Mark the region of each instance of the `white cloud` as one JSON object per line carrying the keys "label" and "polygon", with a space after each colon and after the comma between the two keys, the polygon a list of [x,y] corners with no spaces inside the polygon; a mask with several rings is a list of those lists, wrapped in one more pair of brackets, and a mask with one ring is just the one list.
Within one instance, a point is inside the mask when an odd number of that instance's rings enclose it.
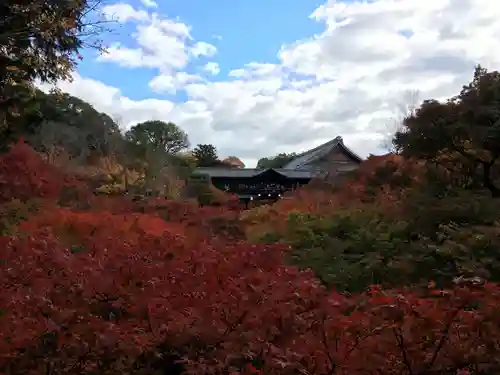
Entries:
{"label": "white cloud", "polygon": [[148,13],[142,10],[135,10],[130,4],[120,3],[115,3],[117,4],[108,5],[103,8],[103,13],[107,20],[113,20],[122,23],[133,21],[148,21],[149,17]]}
{"label": "white cloud", "polygon": [[[500,8],[491,0],[384,0],[342,2],[330,0],[310,14],[311,19],[324,25],[323,32],[283,46],[277,52],[278,64],[252,62],[231,71],[227,80],[209,81],[181,74],[189,62],[197,56],[212,56],[217,49],[209,43],[193,41],[188,26],[179,21],[166,20],[154,15],[141,13],[126,5],[114,5],[114,13],[120,15],[120,21],[137,22],[136,47],[114,46],[111,54],[101,59],[131,67],[143,66],[156,69],[159,73],[149,84],[152,90],[169,93],[186,89],[187,102],[177,103],[166,100],[148,100],[134,101],[123,96],[118,89],[78,76],[72,84],[63,84],[63,88],[91,103],[101,110],[122,117],[124,126],[153,118],[174,121],[187,130],[193,143],[214,143],[223,156],[238,155],[249,166],[259,158],[281,152],[300,151],[339,135],[357,152],[363,155],[380,150],[379,145],[405,93],[418,89],[422,98],[443,98],[456,94],[472,77],[474,66],[477,62],[490,69],[499,69],[500,55],[495,52],[500,36]],[[205,71],[216,71],[216,61],[202,66]]]}
{"label": "white cloud", "polygon": [[157,93],[175,94],[177,91],[173,75],[160,75],[153,78],[148,84],[151,90]]}
{"label": "white cloud", "polygon": [[280,66],[275,64],[263,63],[252,62],[247,64],[246,64],[244,68],[240,68],[236,69],[230,71],[228,75],[231,77],[240,78],[246,78],[264,76],[274,74],[280,74]]}
{"label": "white cloud", "polygon": [[157,8],[158,6],[158,5],[155,1],[151,0],[141,0],[142,4],[147,7],[150,8]]}
{"label": "white cloud", "polygon": [[147,67],[155,67],[157,66],[156,62],[152,59],[146,58],[140,48],[133,49],[122,47],[120,43],[115,43],[107,48],[107,50],[102,55],[98,57],[98,60],[103,61],[115,62],[124,67],[132,68]]}
{"label": "white cloud", "polygon": [[203,68],[203,70],[215,76],[219,74],[220,70],[219,64],[215,62],[208,62]]}
{"label": "white cloud", "polygon": [[155,77],[149,82],[149,86],[151,90],[157,93],[175,94],[178,91],[184,88],[188,84],[203,81],[202,77],[195,75],[190,74],[183,72],[180,72],[172,74],[162,74]]}
{"label": "white cloud", "polygon": [[121,3],[104,7],[104,13],[110,18],[112,14],[122,23],[136,21],[136,31],[132,34],[136,47],[127,47],[117,43],[110,46],[105,54],[100,55],[97,61],[118,63],[121,67],[136,68],[141,67],[156,68],[163,72],[170,72],[184,68],[189,61],[191,48],[198,50],[204,46],[197,46],[200,42],[191,46],[187,45],[192,39],[190,32],[190,27],[180,21],[163,18],[154,13],[150,14],[144,11],[138,11],[129,5]]}
{"label": "white cloud", "polygon": [[211,57],[215,55],[217,51],[216,47],[214,45],[204,42],[198,42],[191,48],[191,52],[195,57],[204,56]]}

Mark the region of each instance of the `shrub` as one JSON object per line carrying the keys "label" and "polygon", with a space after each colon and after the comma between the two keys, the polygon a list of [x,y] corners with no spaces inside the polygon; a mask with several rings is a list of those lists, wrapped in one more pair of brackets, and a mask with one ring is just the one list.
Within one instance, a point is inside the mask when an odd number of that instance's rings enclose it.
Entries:
{"label": "shrub", "polygon": [[212,237],[219,236],[223,237],[227,239],[233,239],[242,240],[246,237],[241,223],[236,215],[230,212],[218,215],[213,215],[208,216],[206,223],[209,228]]}
{"label": "shrub", "polygon": [[[500,286],[494,283],[499,275],[498,246],[499,231],[495,203],[481,200],[466,203],[467,192],[447,191],[440,202],[431,199],[429,191],[406,187],[407,176],[390,185],[391,175],[401,172],[400,164],[381,170],[367,164],[361,180],[337,190],[305,188],[296,193],[296,200],[287,200],[240,215],[238,204],[220,191],[228,202],[199,208],[198,200],[172,201],[156,198],[135,201],[124,196],[91,197],[85,205],[70,204],[83,198],[80,184],[41,163],[37,155],[21,143],[0,160],[0,187],[5,187],[0,205],[0,347],[0,372],[11,375],[32,374],[140,375],[185,374],[354,375],[374,374],[454,375],[466,373],[491,374],[499,372],[498,345],[500,338]],[[242,240],[244,225],[261,230],[251,232],[267,244],[251,244]],[[40,182],[18,174],[29,172],[32,167],[45,177]],[[387,199],[374,205],[374,197]],[[432,205],[420,206],[419,199]],[[385,188],[375,187],[382,180]]]}
{"label": "shrub", "polygon": [[385,286],[404,285],[410,278],[406,273],[406,264],[397,261],[400,255],[405,253],[409,248],[408,241],[410,237],[407,225],[403,222],[382,220],[377,213],[358,211],[345,211],[330,215],[319,216],[301,213],[294,213],[289,216],[287,230],[284,238],[280,241],[290,244],[289,262],[302,268],[311,268],[322,282],[330,286],[335,286],[338,290],[357,291],[364,290],[369,284],[381,284]]}
{"label": "shrub", "polygon": [[194,175],[189,179],[183,190],[182,196],[189,199],[196,199],[200,205],[225,205],[234,200],[232,196],[218,189],[212,185],[208,176],[204,175]]}
{"label": "shrub", "polygon": [[497,240],[498,224],[469,226],[453,224],[441,224],[432,238],[418,232],[415,223],[401,219],[392,219],[377,210],[344,210],[328,215],[317,215],[309,213],[291,212],[286,222],[288,226],[279,230],[266,229],[253,239],[258,243],[280,243],[288,245],[290,249],[287,254],[288,262],[303,269],[312,269],[317,277],[326,285],[341,291],[358,292],[364,290],[369,284],[380,284],[386,287],[426,284],[429,279],[433,279],[440,285],[449,285],[458,276],[487,276],[490,281],[500,281],[500,258],[497,250],[500,245]]}
{"label": "shrub", "polygon": [[95,192],[99,194],[110,195],[121,195],[125,193],[125,186],[122,184],[109,184],[107,185],[103,185],[96,189],[95,188]]}
{"label": "shrub", "polygon": [[51,166],[44,162],[41,156],[21,140],[20,142],[14,145],[8,153],[0,156],[0,203],[8,202],[13,199],[18,199],[22,201],[26,201],[36,198],[57,199],[64,182],[64,176],[55,167]]}
{"label": "shrub", "polygon": [[434,190],[420,189],[415,188],[406,192],[403,206],[402,214],[411,224],[414,231],[435,238],[436,234],[440,232],[439,228],[444,225],[457,224],[462,226],[479,225],[491,225],[500,218],[500,202],[483,195],[464,190],[455,190],[445,195],[438,194]]}
{"label": "shrub", "polygon": [[23,202],[19,200],[14,200],[0,205],[0,235],[7,235],[15,232],[16,228],[19,223],[28,219],[31,215],[35,214],[38,210],[38,203],[34,201]]}
{"label": "shrub", "polygon": [[[283,248],[265,246],[209,244],[187,247],[182,238],[168,233],[151,235],[140,231],[130,237],[125,232],[118,238],[115,233],[105,242],[106,230],[80,248],[64,246],[48,228],[39,227],[32,235],[24,237],[0,237],[0,277],[2,313],[0,317],[0,370],[12,374],[40,373],[67,374],[160,374],[174,367],[176,358],[181,361],[175,369],[197,374],[220,373],[246,373],[254,369],[266,374],[404,374],[454,374],[462,368],[478,371],[499,371],[495,356],[500,324],[500,289],[494,284],[461,284],[444,291],[431,286],[417,293],[405,289],[386,292],[373,286],[368,292],[348,297],[323,289],[309,272],[301,272],[283,265]],[[87,224],[75,227],[82,234],[87,233]]]}

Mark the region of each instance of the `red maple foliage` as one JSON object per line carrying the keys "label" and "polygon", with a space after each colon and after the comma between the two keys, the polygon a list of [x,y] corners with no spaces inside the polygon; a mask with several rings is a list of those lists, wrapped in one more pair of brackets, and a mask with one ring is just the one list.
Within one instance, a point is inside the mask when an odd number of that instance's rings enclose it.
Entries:
{"label": "red maple foliage", "polygon": [[[431,281],[425,290],[383,290],[375,285],[365,293],[349,296],[325,289],[309,270],[304,271],[285,265],[286,246],[251,245],[232,233],[235,212],[223,207],[197,207],[190,203],[173,203],[157,200],[144,205],[131,205],[119,210],[116,202],[87,210],[49,206],[18,225],[17,230],[0,238],[0,372],[8,375],[29,374],[200,374],[334,374],[338,375],[385,374],[429,375],[477,373],[497,373],[500,368],[500,286],[495,284],[463,282],[448,290],[438,290]],[[2,180],[5,200],[11,197],[30,199],[30,195],[55,198],[60,182],[21,144],[1,159],[2,177],[13,173],[15,178]],[[14,173],[27,173],[34,167],[47,173],[43,183]]]}
{"label": "red maple foliage", "polygon": [[12,199],[29,200],[35,198],[58,198],[64,182],[64,178],[62,174],[53,167],[45,163],[40,155],[37,153],[21,139],[19,142],[12,147],[9,153],[0,156],[0,203],[7,202]]}
{"label": "red maple foliage", "polygon": [[[11,373],[93,373],[114,373],[129,371],[142,355],[175,353],[189,373],[223,373],[228,370],[246,372],[249,363],[264,374],[312,373],[358,374],[377,373],[413,374],[449,373],[467,367],[486,368],[497,364],[492,361],[498,342],[500,291],[497,285],[461,285],[452,290],[423,294],[406,290],[386,292],[375,290],[349,298],[324,290],[310,272],[301,272],[283,265],[283,249],[235,243],[231,245],[221,243],[187,246],[182,235],[141,231],[119,238],[110,227],[85,238],[80,245],[65,245],[49,227],[42,228],[23,237],[0,237],[2,265],[0,275],[2,315],[0,319],[0,368]],[[145,374],[168,364],[166,359],[163,363],[144,362],[141,366]],[[83,236],[88,222],[80,227]]]}
{"label": "red maple foliage", "polygon": [[9,152],[0,156],[0,204],[16,199],[23,201],[29,201],[35,199],[42,199],[46,202],[54,202],[58,201],[62,204],[66,204],[73,205],[77,203],[87,202],[92,194],[77,177],[66,174],[54,166],[46,163],[40,154],[35,151],[21,138],[18,143],[12,146]]}

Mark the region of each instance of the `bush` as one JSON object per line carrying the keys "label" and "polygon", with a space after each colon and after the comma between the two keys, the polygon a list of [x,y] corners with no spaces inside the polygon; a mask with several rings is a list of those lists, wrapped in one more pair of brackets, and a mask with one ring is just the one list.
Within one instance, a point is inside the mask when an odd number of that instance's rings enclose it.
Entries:
{"label": "bush", "polygon": [[[497,281],[499,227],[493,208],[484,201],[465,204],[465,195],[455,194],[426,208],[417,206],[418,199],[429,199],[419,191],[405,189],[394,196],[407,198],[406,202],[374,204],[363,203],[363,189],[357,190],[358,198],[343,192],[301,190],[296,201],[289,200],[241,214],[237,205],[232,203],[201,207],[196,200],[176,201],[154,198],[135,201],[124,196],[94,196],[84,205],[70,204],[83,197],[80,185],[68,185],[69,177],[59,178],[58,171],[37,163],[37,155],[20,145],[2,159],[2,176],[14,175],[12,179],[3,178],[4,198],[0,206],[0,372],[11,375],[32,374],[98,375],[225,374],[251,374],[290,375],[294,374],[375,375],[396,374],[443,375],[469,372],[491,374],[500,371],[497,349],[500,336],[500,285],[483,280]],[[260,244],[251,244],[243,240],[244,225],[260,229]],[[47,174],[43,183],[16,174],[33,167]],[[346,204],[340,202],[347,196],[353,199]],[[426,227],[425,215],[432,215]]]}
{"label": "bush", "polygon": [[455,224],[462,226],[479,225],[490,225],[494,224],[496,220],[500,218],[500,202],[483,195],[464,190],[456,190],[445,195],[435,194],[436,192],[432,190],[413,189],[406,192],[402,215],[412,222],[413,230],[429,237],[435,238],[436,234],[440,232],[439,228],[444,225]]}
{"label": "bush", "polygon": [[[85,243],[77,247],[63,244],[50,228],[39,225],[30,227],[32,235],[24,237],[0,237],[0,285],[5,293],[0,294],[1,313],[0,370],[14,375],[30,373],[85,374],[159,374],[175,367],[175,360],[181,360],[176,369],[198,374],[219,373],[246,373],[257,370],[265,374],[324,373],[349,374],[429,373],[452,374],[463,368],[494,371],[499,369],[494,355],[500,327],[500,288],[493,284],[480,285],[462,284],[448,290],[431,289],[417,293],[405,289],[385,292],[377,288],[348,298],[322,288],[310,272],[301,272],[283,265],[283,248],[243,244],[186,246],[182,237],[168,233],[149,233],[131,226],[119,236],[112,228],[121,227],[117,218],[84,215],[83,221],[70,214],[73,231],[85,237]],[[107,228],[93,223],[92,219],[110,223]]]}
{"label": "bush", "polygon": [[64,175],[55,168],[45,163],[40,155],[22,141],[14,145],[8,153],[0,156],[0,204],[14,199],[18,199],[22,201],[27,201],[34,198],[57,199],[64,184]]}
{"label": "bush", "polygon": [[125,192],[125,186],[122,184],[110,184],[106,185],[102,185],[94,191],[98,194],[111,195],[123,195]]}
{"label": "bush", "polygon": [[487,276],[490,281],[500,281],[500,257],[497,250],[500,246],[497,239],[498,224],[487,226],[483,225],[467,226],[452,224],[441,224],[432,238],[415,229],[419,227],[413,222],[400,219],[392,219],[377,210],[362,210],[340,211],[334,214],[324,215],[296,212],[291,212],[287,220],[287,226],[282,230],[272,230],[262,231],[254,240],[261,243],[282,243],[290,246],[287,259],[289,263],[304,269],[312,269],[317,277],[326,285],[341,291],[356,292],[364,290],[368,285],[379,284],[389,288],[410,285],[425,285],[429,279],[435,280],[439,285],[449,285],[458,276]]}
{"label": "bush", "polygon": [[233,200],[232,196],[218,189],[214,186],[208,181],[204,180],[190,180],[185,187],[182,195],[188,199],[196,199],[200,205],[214,205],[218,206],[222,205],[226,205]]}
{"label": "bush", "polygon": [[18,224],[28,219],[31,215],[35,214],[38,210],[38,206],[37,202],[33,201],[23,202],[19,200],[14,200],[0,205],[0,235],[6,235],[11,234],[16,231]]}
{"label": "bush", "polygon": [[406,285],[411,280],[413,275],[408,274],[408,264],[399,260],[409,249],[410,234],[406,222],[382,220],[377,213],[359,211],[349,212],[345,211],[331,215],[319,216],[301,213],[293,213],[289,215],[287,231],[279,242],[290,244],[289,262],[302,268],[311,268],[322,282],[329,286],[333,286],[339,290],[354,291],[360,291],[372,284],[380,284],[387,286]]}

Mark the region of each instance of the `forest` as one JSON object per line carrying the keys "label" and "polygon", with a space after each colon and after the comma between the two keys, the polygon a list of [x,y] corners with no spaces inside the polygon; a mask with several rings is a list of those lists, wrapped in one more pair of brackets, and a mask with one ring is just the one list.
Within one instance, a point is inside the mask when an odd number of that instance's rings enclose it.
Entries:
{"label": "forest", "polygon": [[[477,66],[468,84],[447,101],[426,100],[405,117],[393,138],[393,153],[370,157],[339,186],[317,179],[277,203],[243,210],[237,199],[203,183],[189,184],[190,171],[197,165],[242,167],[240,162],[219,160],[212,145],[199,145],[188,154],[189,137],[176,124],[154,121],[138,124],[123,134],[113,119],[82,101],[61,92],[43,93],[36,88],[35,81],[51,82],[68,76],[75,67],[90,3],[35,0],[30,3],[3,2],[0,11],[10,21],[0,24],[0,135],[3,142],[0,161],[0,373],[8,375],[34,374],[143,375],[189,374],[352,375],[433,375],[498,374],[500,370],[500,191],[499,170],[500,144],[500,73]],[[270,161],[281,163],[289,156],[279,155],[260,162],[263,169]]]}

